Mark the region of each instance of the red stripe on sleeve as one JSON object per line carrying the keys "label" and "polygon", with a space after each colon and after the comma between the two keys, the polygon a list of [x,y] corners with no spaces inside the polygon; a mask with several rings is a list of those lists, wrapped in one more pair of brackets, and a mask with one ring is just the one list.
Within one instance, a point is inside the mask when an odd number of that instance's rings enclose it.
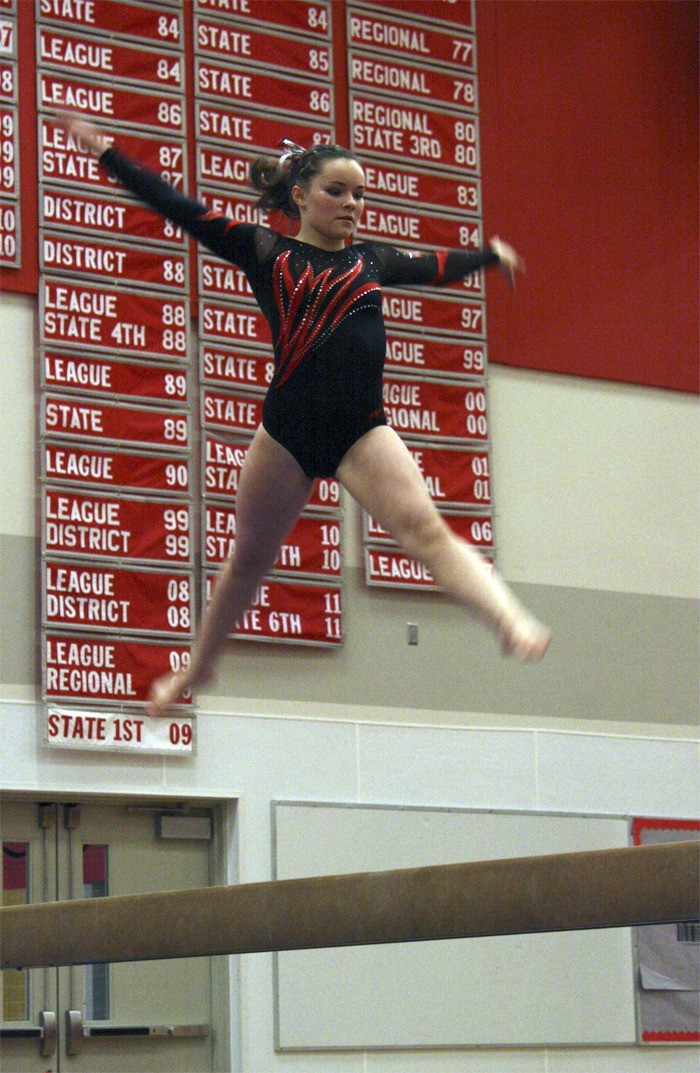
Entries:
{"label": "red stripe on sleeve", "polygon": [[440,283],[442,280],[444,275],[446,262],[449,251],[446,249],[435,251],[436,253],[438,268],[437,272],[431,283]]}

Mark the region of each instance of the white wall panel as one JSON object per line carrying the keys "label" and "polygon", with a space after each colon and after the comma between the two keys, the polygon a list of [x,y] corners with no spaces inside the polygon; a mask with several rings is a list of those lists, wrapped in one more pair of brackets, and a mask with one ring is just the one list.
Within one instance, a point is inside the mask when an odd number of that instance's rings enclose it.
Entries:
{"label": "white wall panel", "polygon": [[359,729],[360,799],[364,802],[400,802],[406,804],[468,805],[506,809],[533,808],[536,802],[536,760],[534,739],[531,732],[477,730],[430,729],[426,728],[361,725]]}
{"label": "white wall panel", "polygon": [[548,811],[560,810],[629,815],[679,817],[697,815],[700,808],[700,790],[698,744],[693,741],[673,741],[640,738],[541,732],[538,737],[539,775],[539,807]]}
{"label": "white wall panel", "polygon": [[220,793],[235,797],[242,795],[294,797],[310,794],[313,799],[356,799],[356,730],[353,725],[328,721],[214,716],[200,716],[197,723],[197,753],[193,760],[168,765],[165,782],[170,791]]}
{"label": "white wall panel", "polygon": [[700,498],[697,493],[700,458],[697,400],[693,395],[490,366],[489,386],[499,569],[512,581],[637,593],[693,597],[700,595],[696,534],[700,531]]}
{"label": "white wall panel", "polygon": [[[629,927],[616,929],[381,945],[327,950],[286,951],[276,954],[280,1048],[287,1049],[371,1048],[568,1043],[634,1042],[635,1032],[632,939]],[[275,858],[280,879],[620,847],[629,844],[629,824],[621,819],[429,809],[279,804],[276,808]]]}

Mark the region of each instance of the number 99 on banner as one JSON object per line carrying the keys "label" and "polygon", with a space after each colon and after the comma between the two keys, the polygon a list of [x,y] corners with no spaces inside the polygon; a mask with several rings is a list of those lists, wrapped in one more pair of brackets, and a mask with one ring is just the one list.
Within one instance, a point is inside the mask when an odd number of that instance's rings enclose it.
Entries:
{"label": "number 99 on banner", "polygon": [[167,557],[181,559],[189,556],[190,548],[190,541],[189,537],[190,525],[189,510],[185,507],[180,508],[165,508],[163,512],[163,521],[165,533],[165,549]]}

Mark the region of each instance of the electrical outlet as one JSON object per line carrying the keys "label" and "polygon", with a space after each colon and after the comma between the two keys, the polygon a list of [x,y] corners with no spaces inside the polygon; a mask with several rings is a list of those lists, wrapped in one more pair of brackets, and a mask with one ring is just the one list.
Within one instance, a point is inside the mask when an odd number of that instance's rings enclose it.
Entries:
{"label": "electrical outlet", "polygon": [[418,628],[417,624],[413,623],[407,623],[407,643],[410,645],[418,645]]}

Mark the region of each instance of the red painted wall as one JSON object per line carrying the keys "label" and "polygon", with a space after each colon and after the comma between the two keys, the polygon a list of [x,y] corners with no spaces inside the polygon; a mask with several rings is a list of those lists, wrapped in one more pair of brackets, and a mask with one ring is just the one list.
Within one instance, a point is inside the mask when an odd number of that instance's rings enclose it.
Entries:
{"label": "red painted wall", "polygon": [[492,362],[687,391],[698,391],[698,5],[694,2],[606,2],[476,0],[485,235],[497,233],[511,241],[527,261],[528,274],[513,297],[489,280],[489,354]]}
{"label": "red painted wall", "polygon": [[[687,0],[476,0],[483,191],[485,235],[499,234],[517,247],[528,263],[528,274],[514,297],[489,276],[489,353],[491,362],[688,391],[698,391],[698,3]],[[21,198],[24,242],[22,270],[0,272],[0,287],[32,293],[37,287],[36,220],[36,147],[31,137],[22,144]],[[20,63],[21,101],[33,109],[34,63]],[[33,6],[28,1],[17,5],[21,37],[33,47]],[[343,36],[341,3],[334,6],[336,36]]]}

